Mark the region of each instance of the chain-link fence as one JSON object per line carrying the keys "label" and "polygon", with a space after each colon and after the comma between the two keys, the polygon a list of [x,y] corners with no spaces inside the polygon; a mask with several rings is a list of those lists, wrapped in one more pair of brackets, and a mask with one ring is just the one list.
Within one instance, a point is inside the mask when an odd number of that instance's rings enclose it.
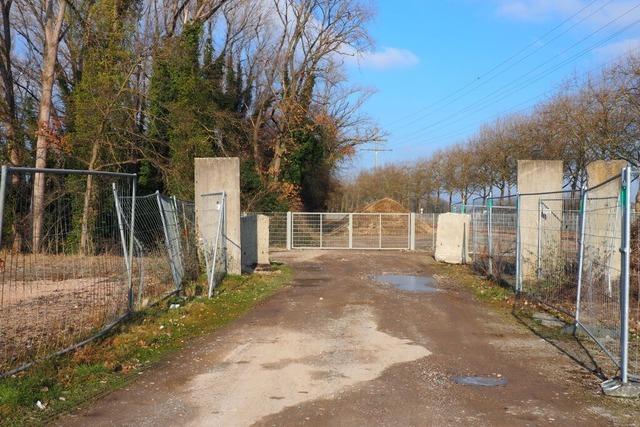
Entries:
{"label": "chain-link fence", "polygon": [[24,368],[40,358],[63,353],[103,334],[135,310],[141,309],[183,289],[185,282],[199,278],[201,264],[206,267],[210,296],[226,272],[225,193],[204,195],[200,223],[196,223],[195,202],[179,200],[156,193],[148,195],[136,195],[136,179],[134,174],[87,171],[3,167],[0,183],[0,218],[2,218],[0,239],[0,377]]}

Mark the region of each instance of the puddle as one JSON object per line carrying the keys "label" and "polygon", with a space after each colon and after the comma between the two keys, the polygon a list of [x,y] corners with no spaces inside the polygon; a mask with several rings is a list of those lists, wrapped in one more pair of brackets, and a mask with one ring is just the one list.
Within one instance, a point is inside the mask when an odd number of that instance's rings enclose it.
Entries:
{"label": "puddle", "polygon": [[437,292],[438,290],[436,287],[437,281],[432,277],[424,276],[400,275],[385,274],[373,276],[373,279],[378,282],[389,284],[401,290],[411,292]]}
{"label": "puddle", "polygon": [[507,380],[501,377],[485,376],[456,376],[452,378],[456,384],[476,386],[487,387],[503,386],[507,384]]}

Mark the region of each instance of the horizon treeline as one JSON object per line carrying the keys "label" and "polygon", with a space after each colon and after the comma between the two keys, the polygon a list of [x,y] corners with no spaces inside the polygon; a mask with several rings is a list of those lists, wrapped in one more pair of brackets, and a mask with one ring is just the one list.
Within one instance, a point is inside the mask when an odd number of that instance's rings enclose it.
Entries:
{"label": "horizon treeline", "polygon": [[578,193],[586,180],[586,165],[595,160],[623,159],[635,166],[640,166],[640,55],[630,54],[594,74],[582,78],[576,77],[566,81],[553,95],[533,107],[528,113],[507,115],[483,126],[474,134],[464,141],[436,151],[431,155],[412,162],[390,164],[374,169],[363,171],[353,178],[343,180],[331,197],[330,210],[351,211],[369,202],[385,197],[391,197],[414,211],[435,212],[449,210],[454,202],[471,203],[474,198],[515,194],[518,159],[563,160],[565,189]]}

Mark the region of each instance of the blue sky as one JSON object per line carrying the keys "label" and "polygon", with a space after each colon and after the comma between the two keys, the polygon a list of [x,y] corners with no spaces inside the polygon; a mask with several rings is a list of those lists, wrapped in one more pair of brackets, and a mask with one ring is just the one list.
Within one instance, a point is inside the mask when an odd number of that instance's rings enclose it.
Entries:
{"label": "blue sky", "polygon": [[[629,51],[636,51],[640,43],[640,0],[407,0],[401,1],[378,0],[376,17],[369,27],[375,42],[374,49],[347,67],[352,84],[375,88],[376,92],[364,106],[364,112],[372,117],[389,136],[385,147],[394,151],[380,153],[380,163],[409,161],[427,156],[435,150],[464,140],[475,132],[481,125],[509,112],[524,112],[550,94],[572,75],[582,75],[605,65]],[[361,151],[345,169],[347,175],[373,165],[373,153]]]}

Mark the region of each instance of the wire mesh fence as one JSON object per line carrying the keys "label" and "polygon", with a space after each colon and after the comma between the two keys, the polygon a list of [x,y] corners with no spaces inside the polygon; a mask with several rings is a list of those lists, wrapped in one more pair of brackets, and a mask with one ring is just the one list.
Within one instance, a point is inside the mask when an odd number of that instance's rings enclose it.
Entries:
{"label": "wire mesh fence", "polygon": [[414,231],[415,245],[415,249],[427,251],[431,253],[435,252],[437,232],[437,222],[439,213],[423,213],[421,214],[415,214],[415,227]]}
{"label": "wire mesh fence", "polygon": [[198,226],[194,202],[179,200],[159,194],[136,195],[135,175],[92,171],[19,168],[4,167],[0,184],[1,237],[0,244],[0,377],[23,369],[39,359],[71,350],[103,334],[135,310],[143,308],[181,290],[187,281],[197,279],[200,273],[201,258],[206,265],[210,295],[225,274],[226,244],[224,233],[224,195],[207,195],[200,215],[203,219]]}
{"label": "wire mesh fence", "polygon": [[116,188],[121,195],[131,196],[134,189],[134,175],[62,171],[49,171],[42,173],[32,169],[5,168],[6,180],[0,253],[0,373],[6,373],[25,366],[41,357],[67,349],[107,329],[127,314],[131,303],[129,270],[126,266],[131,262],[126,231],[119,226],[116,205],[112,189]]}
{"label": "wire mesh fence", "polygon": [[201,208],[196,212],[198,237],[202,254],[205,262],[205,268],[207,276],[208,292],[209,297],[213,296],[214,291],[226,274],[227,270],[227,250],[226,241],[227,241],[225,216],[226,214],[226,196],[224,192],[218,192],[201,195]]}
{"label": "wire mesh fence", "polygon": [[291,245],[293,249],[307,249],[311,248],[326,249],[411,249],[411,214],[405,213],[312,213],[292,212],[291,217]]}
{"label": "wire mesh fence", "polygon": [[243,214],[246,216],[255,215],[264,215],[269,217],[269,247],[272,249],[287,249],[287,212],[248,212]]}
{"label": "wire mesh fence", "polygon": [[572,191],[535,194],[520,194],[518,214],[519,230],[520,292],[524,295],[570,316],[574,315],[576,307],[580,233],[579,226],[581,195]]}

